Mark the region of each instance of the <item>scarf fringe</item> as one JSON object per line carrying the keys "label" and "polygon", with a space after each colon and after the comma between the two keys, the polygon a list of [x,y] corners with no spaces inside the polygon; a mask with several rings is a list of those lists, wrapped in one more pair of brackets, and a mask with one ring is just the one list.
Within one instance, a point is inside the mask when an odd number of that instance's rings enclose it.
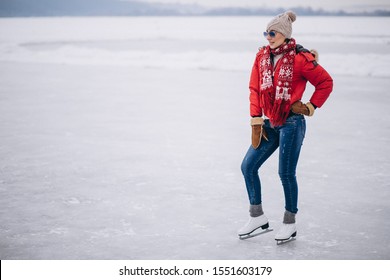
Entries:
{"label": "scarf fringe", "polygon": [[290,102],[287,102],[280,104],[280,106],[274,106],[273,109],[271,116],[270,121],[273,126],[279,126],[284,124],[290,112],[290,108],[291,106]]}

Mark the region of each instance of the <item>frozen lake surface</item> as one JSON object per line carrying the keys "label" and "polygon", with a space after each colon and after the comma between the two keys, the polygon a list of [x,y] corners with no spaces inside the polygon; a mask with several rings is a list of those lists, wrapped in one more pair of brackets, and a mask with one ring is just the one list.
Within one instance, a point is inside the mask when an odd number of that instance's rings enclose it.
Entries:
{"label": "frozen lake surface", "polygon": [[[298,240],[276,247],[273,232],[247,240],[238,240],[236,233],[248,218],[248,200],[239,165],[250,143],[248,79],[257,48],[267,42],[260,36],[270,17],[219,18],[176,18],[140,17],[136,18],[32,18],[0,19],[0,205],[0,259],[390,259],[390,184],[389,135],[390,41],[389,18],[329,18],[297,17],[292,37],[307,48],[316,48],[320,54],[320,62],[334,78],[334,91],[326,104],[307,120],[307,132],[298,168],[299,195]],[[284,210],[282,187],[278,178],[276,153],[261,169],[264,209],[274,230],[279,228]],[[313,88],[309,86],[303,100],[309,100]]]}

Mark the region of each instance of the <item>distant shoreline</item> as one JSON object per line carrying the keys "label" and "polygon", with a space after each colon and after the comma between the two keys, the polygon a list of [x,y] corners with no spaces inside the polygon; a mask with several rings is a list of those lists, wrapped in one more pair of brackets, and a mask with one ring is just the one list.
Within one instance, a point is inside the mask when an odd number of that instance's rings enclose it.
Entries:
{"label": "distant shoreline", "polygon": [[[0,18],[44,18],[67,17],[103,17],[178,17],[176,18],[185,17],[241,17],[272,16],[269,14],[195,14],[197,15],[191,14],[148,14],[130,15],[108,14],[98,14],[94,15],[82,14],[54,14],[50,15],[30,14],[25,15],[21,14],[17,14],[13,15],[0,15]],[[390,17],[390,11],[389,14],[384,15],[368,14],[299,14],[299,16],[306,17],[373,17],[371,18],[380,17]]]}
{"label": "distant shoreline", "polygon": [[359,11],[348,9],[331,10],[319,9],[315,9],[309,6],[285,7],[272,8],[264,7],[227,7],[209,8],[195,4],[172,4],[150,3],[139,1],[126,1],[104,0],[85,0],[81,1],[77,0],[69,0],[65,1],[59,0],[36,0],[32,4],[30,0],[2,0],[0,3],[0,17],[34,17],[81,16],[86,17],[90,16],[94,17],[99,16],[198,16],[273,16],[288,10],[293,10],[298,16],[342,16],[359,17],[363,16],[368,17],[386,17],[390,16],[390,9],[386,6]]}

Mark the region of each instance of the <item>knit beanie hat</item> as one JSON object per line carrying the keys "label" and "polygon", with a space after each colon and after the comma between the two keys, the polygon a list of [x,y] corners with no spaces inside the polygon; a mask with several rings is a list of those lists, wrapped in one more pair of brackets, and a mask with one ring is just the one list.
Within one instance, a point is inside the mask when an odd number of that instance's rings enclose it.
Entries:
{"label": "knit beanie hat", "polygon": [[269,22],[267,26],[267,31],[272,31],[270,30],[276,31],[282,34],[287,38],[291,38],[292,32],[292,24],[296,19],[296,15],[295,13],[291,11],[287,11],[287,12],[278,15]]}

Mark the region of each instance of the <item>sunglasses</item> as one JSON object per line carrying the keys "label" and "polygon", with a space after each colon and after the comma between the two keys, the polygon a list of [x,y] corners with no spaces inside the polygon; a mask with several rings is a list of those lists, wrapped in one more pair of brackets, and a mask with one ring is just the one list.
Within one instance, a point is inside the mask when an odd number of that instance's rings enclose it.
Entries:
{"label": "sunglasses", "polygon": [[275,31],[271,31],[267,32],[263,32],[264,37],[267,37],[268,35],[272,38],[274,38],[276,36],[277,32]]}

